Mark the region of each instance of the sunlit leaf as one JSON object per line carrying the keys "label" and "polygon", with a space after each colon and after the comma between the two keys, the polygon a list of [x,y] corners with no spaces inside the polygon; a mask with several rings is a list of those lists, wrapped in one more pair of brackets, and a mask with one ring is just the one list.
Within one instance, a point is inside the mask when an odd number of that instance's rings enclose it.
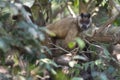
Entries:
{"label": "sunlit leaf", "polygon": [[105,6],[106,2],[106,0],[103,0],[101,5],[104,6]]}
{"label": "sunlit leaf", "polygon": [[36,0],[21,0],[21,2],[25,5],[29,7],[32,7],[35,1]]}
{"label": "sunlit leaf", "polygon": [[1,12],[4,14],[9,14],[10,12],[10,8],[8,7],[4,7],[6,8],[3,8]]}
{"label": "sunlit leaf", "polygon": [[46,33],[50,35],[51,37],[55,37],[57,35],[55,33],[47,29],[46,28]]}
{"label": "sunlit leaf", "polygon": [[19,61],[18,58],[19,54],[16,50],[14,53],[14,58],[13,59],[15,67],[17,65],[19,65]]}
{"label": "sunlit leaf", "polygon": [[10,9],[10,13],[13,15],[18,15],[19,13],[18,9],[16,8],[14,4],[9,5],[11,6]]}
{"label": "sunlit leaf", "polygon": [[28,31],[33,38],[37,38],[38,37],[38,33],[37,32],[34,28],[30,27],[29,26]]}
{"label": "sunlit leaf", "polygon": [[77,59],[85,61],[89,60],[86,58],[86,57],[78,55],[77,55],[73,57],[73,59]]}
{"label": "sunlit leaf", "polygon": [[70,61],[69,64],[70,67],[74,67],[76,63],[76,61]]}
{"label": "sunlit leaf", "polygon": [[56,75],[58,73],[52,68],[50,69],[53,74]]}
{"label": "sunlit leaf", "polygon": [[85,43],[82,39],[78,38],[76,38],[76,40],[78,44],[78,46],[79,46],[81,50],[85,47]]}
{"label": "sunlit leaf", "polygon": [[51,36],[51,37],[55,37],[57,35],[46,28],[44,27],[46,26],[38,28],[40,32],[38,33],[44,35],[42,36],[45,41],[45,36],[43,32],[45,32]]}
{"label": "sunlit leaf", "polygon": [[96,65],[100,65],[102,62],[102,60],[100,59],[98,60],[96,60],[95,63]]}
{"label": "sunlit leaf", "polygon": [[50,63],[51,60],[46,58],[42,59],[39,60],[45,63]]}
{"label": "sunlit leaf", "polygon": [[36,68],[32,69],[30,73],[32,73],[30,74],[35,76],[38,72],[39,74],[40,67],[34,67]]}
{"label": "sunlit leaf", "polygon": [[75,0],[74,2],[74,6],[78,7],[79,5],[79,0]]}
{"label": "sunlit leaf", "polygon": [[68,45],[69,48],[71,49],[75,47],[76,43],[77,42],[69,42]]}
{"label": "sunlit leaf", "polygon": [[33,52],[30,46],[25,46],[25,50],[29,53],[32,54]]}
{"label": "sunlit leaf", "polygon": [[73,77],[72,80],[85,80],[81,77]]}
{"label": "sunlit leaf", "polygon": [[52,66],[57,67],[57,64],[53,61],[47,58],[43,58],[45,59],[41,59],[39,60],[47,64],[54,65]]}

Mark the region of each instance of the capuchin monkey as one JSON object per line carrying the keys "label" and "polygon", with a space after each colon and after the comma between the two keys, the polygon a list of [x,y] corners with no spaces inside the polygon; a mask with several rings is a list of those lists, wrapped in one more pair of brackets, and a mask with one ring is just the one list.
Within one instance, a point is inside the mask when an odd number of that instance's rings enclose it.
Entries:
{"label": "capuchin monkey", "polygon": [[79,34],[83,31],[88,30],[86,29],[90,28],[92,22],[91,15],[88,13],[82,13],[76,18],[70,17],[62,19],[54,23],[47,25],[47,29],[55,34],[56,35],[51,37],[53,41],[54,44],[56,44],[56,40],[63,39],[64,41],[64,45],[62,46],[66,48],[69,42],[75,42],[75,38],[78,37]]}

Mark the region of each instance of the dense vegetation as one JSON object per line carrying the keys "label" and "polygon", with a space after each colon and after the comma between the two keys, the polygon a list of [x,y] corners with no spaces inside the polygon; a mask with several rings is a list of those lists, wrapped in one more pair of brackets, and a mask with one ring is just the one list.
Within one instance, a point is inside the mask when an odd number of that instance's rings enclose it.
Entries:
{"label": "dense vegetation", "polygon": [[[65,54],[55,55],[57,53],[59,54],[60,51],[56,52],[52,51],[52,48],[51,48],[46,45],[44,45],[44,42],[46,38],[46,32],[45,34],[46,29],[46,25],[47,25],[63,18],[66,17],[79,15],[79,14],[83,8],[81,8],[80,2],[82,2],[88,5],[89,5],[89,10],[87,11],[94,15],[93,16],[93,23],[98,27],[102,25],[104,23],[115,14],[119,14],[120,12],[120,11],[116,12],[115,6],[111,6],[113,1],[118,5],[120,5],[120,4],[119,0],[4,0],[0,0],[0,80],[120,80],[120,44],[114,44],[99,42],[98,41],[94,42],[85,41],[80,38],[80,37],[76,39],[77,42],[79,46],[71,51],[69,51],[54,44],[51,45],[53,45],[57,48],[58,48],[62,51],[67,53],[71,55],[70,56]],[[114,26],[115,27],[119,27],[120,23],[120,18],[118,15],[113,22],[110,24]],[[70,48],[74,46],[74,43],[67,44]],[[87,45],[84,44],[87,43]]]}

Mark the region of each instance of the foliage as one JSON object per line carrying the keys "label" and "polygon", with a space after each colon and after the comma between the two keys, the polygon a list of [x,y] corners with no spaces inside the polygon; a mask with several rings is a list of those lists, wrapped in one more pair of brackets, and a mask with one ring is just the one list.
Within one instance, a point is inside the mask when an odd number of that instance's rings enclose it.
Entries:
{"label": "foliage", "polygon": [[[0,80],[3,79],[8,80],[10,80],[5,78],[10,78],[14,80],[31,80],[46,79],[51,78],[54,80],[86,80],[86,78],[94,80],[120,80],[120,71],[118,67],[120,66],[112,64],[111,65],[112,62],[118,64],[120,64],[118,62],[111,54],[108,50],[106,45],[98,43],[94,44],[95,43],[91,44],[87,43],[91,46],[88,46],[86,51],[85,53],[84,48],[86,48],[85,41],[84,41],[80,38],[76,38],[76,41],[79,47],[78,51],[72,55],[72,60],[68,62],[69,67],[70,68],[63,71],[60,69],[64,67],[64,65],[60,65],[60,66],[54,61],[54,57],[50,58],[48,56],[46,53],[48,53],[52,56],[51,50],[47,47],[49,46],[44,46],[43,42],[44,42],[46,36],[45,35],[45,31],[52,36],[56,36],[54,33],[50,32],[42,25],[36,24],[43,20],[43,22],[50,23],[54,21],[55,20],[68,16],[69,12],[66,8],[62,11],[57,13],[57,16],[54,16],[51,12],[57,12],[58,8],[65,5],[66,1],[70,1],[72,4],[72,8],[76,14],[79,14],[79,0],[30,0],[32,1],[26,0],[21,0],[21,4],[18,0],[18,3],[13,0],[0,0],[0,76]],[[108,12],[107,11],[108,6],[106,6],[108,0],[102,0],[101,2],[98,0],[94,0],[96,5],[102,5],[101,8],[102,8],[100,12],[102,12],[106,17],[101,18],[96,24],[102,24],[101,21],[104,22],[108,16],[105,15],[104,11]],[[72,42],[68,44],[69,48],[74,48],[76,43]],[[23,6],[24,5],[28,6],[32,11],[32,14],[26,10]],[[18,20],[14,20],[13,17],[17,15],[20,15]],[[57,5],[57,7],[54,6],[50,7],[45,5],[49,4],[53,5]],[[41,12],[42,16],[42,17],[33,14],[40,14],[37,12]],[[35,21],[34,23],[30,17],[31,15],[34,19]],[[118,25],[120,24],[119,21],[116,21],[115,24]],[[38,3],[39,7],[35,7],[35,3]],[[96,18],[99,19],[100,15]],[[83,0],[86,1],[87,3],[87,0]],[[67,73],[63,72],[66,71]],[[41,11],[36,11],[39,10]],[[98,14],[99,15],[99,11]]]}

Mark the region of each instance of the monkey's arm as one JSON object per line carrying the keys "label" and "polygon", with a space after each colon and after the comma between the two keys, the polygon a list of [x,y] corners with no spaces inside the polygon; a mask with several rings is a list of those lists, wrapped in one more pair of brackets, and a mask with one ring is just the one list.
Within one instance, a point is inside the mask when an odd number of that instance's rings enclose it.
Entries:
{"label": "monkey's arm", "polygon": [[76,29],[78,29],[75,25],[71,25],[71,27],[67,34],[67,36],[65,38],[65,46],[66,44],[65,48],[67,46],[68,48],[68,44],[71,42],[75,42],[75,39],[78,34],[78,30]]}
{"label": "monkey's arm", "polygon": [[96,32],[96,30],[100,29],[95,26],[93,24],[89,29],[82,32],[81,35],[85,37],[94,37],[94,36]]}

